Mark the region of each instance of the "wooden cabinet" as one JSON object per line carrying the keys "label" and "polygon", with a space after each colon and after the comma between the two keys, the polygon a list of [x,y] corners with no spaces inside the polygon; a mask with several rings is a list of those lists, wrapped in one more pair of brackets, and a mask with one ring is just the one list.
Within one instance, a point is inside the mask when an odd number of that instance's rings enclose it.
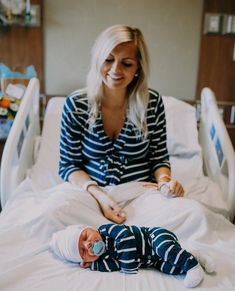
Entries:
{"label": "wooden cabinet", "polygon": [[[28,65],[34,65],[40,82],[40,90],[42,94],[44,91],[44,61],[43,22],[43,0],[31,0],[31,4],[39,5],[40,13],[40,27],[22,26],[0,26],[0,62],[5,64],[12,70],[17,71],[21,71],[25,69]],[[1,157],[5,141],[0,139],[0,160]]]}
{"label": "wooden cabinet", "polygon": [[197,86],[195,99],[199,100],[202,87],[210,87],[215,92],[217,99],[222,107],[226,106],[225,122],[235,148],[235,125],[230,123],[231,108],[235,103],[235,62],[234,58],[235,42],[235,35],[227,35],[217,34],[211,35],[203,33],[205,18],[206,13],[230,14],[235,15],[235,0],[204,0],[204,4],[202,18],[202,31],[201,35],[200,58],[199,64]]}
{"label": "wooden cabinet", "polygon": [[20,71],[30,65],[34,65],[38,75],[39,81],[40,79],[41,92],[44,92],[44,59],[43,51],[44,47],[43,42],[43,6],[42,8],[43,0],[32,0],[31,4],[39,5],[40,9],[40,27],[14,26],[16,25],[4,27],[0,25],[0,62],[5,64],[13,70]]}

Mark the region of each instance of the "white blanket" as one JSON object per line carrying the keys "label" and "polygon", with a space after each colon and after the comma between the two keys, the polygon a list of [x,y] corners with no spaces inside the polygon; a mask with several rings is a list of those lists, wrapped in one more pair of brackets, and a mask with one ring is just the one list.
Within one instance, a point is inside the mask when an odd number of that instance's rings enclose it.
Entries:
{"label": "white blanket", "polygon": [[[50,189],[39,192],[33,192],[30,179],[27,179],[20,187],[4,209],[0,217],[0,291],[7,291],[35,290],[44,291],[89,290],[100,291],[109,290],[116,291],[133,290],[137,291],[150,290],[187,290],[183,285],[182,278],[163,274],[153,269],[142,270],[136,275],[128,275],[117,272],[111,273],[103,273],[82,269],[75,264],[59,260],[50,250],[48,246],[52,233],[71,224],[83,223],[96,227],[103,223],[109,222],[102,215],[96,201],[87,193],[80,190],[66,182]],[[107,187],[106,191],[126,210],[128,218],[126,224],[133,224],[143,226],[162,226],[172,231],[177,235],[182,246],[189,250],[204,250],[214,257],[217,267],[217,272],[213,275],[206,275],[204,280],[197,290],[215,290],[220,291],[235,290],[235,227],[222,215],[223,208],[212,204],[208,208],[200,193],[202,185],[197,189],[195,184],[186,198],[166,199],[157,192],[144,188],[141,183],[134,182],[114,187]]]}

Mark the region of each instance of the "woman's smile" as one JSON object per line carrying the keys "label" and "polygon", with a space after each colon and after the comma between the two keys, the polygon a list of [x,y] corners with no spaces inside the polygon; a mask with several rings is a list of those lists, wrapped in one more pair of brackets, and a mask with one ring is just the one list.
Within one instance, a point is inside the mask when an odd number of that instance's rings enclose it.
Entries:
{"label": "woman's smile", "polygon": [[134,44],[129,42],[118,45],[113,50],[107,58],[103,64],[101,72],[104,85],[111,89],[115,89],[120,87],[124,89],[131,83],[136,73],[138,67],[137,63],[136,54],[136,48]]}
{"label": "woman's smile", "polygon": [[120,75],[118,75],[108,74],[108,78],[112,80],[110,81],[117,82],[124,80],[124,77]]}

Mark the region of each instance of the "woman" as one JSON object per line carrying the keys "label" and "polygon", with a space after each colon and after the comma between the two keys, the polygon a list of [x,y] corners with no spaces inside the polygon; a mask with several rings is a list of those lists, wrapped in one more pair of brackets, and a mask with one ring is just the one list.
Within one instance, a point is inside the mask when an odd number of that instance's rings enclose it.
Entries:
{"label": "woman", "polygon": [[125,214],[110,197],[106,195],[101,186],[114,185],[131,181],[153,181],[162,187],[162,191],[167,189],[170,194],[178,197],[183,196],[183,189],[180,183],[175,180],[172,184],[169,159],[166,142],[166,126],[164,108],[161,96],[156,92],[149,90],[147,81],[149,69],[148,53],[141,30],[123,25],[114,25],[105,30],[96,40],[92,52],[91,66],[87,78],[87,94],[79,95],[75,92],[67,98],[63,110],[61,128],[60,157],[59,174],[63,179],[81,187],[97,200],[105,217],[117,223],[125,222]]}

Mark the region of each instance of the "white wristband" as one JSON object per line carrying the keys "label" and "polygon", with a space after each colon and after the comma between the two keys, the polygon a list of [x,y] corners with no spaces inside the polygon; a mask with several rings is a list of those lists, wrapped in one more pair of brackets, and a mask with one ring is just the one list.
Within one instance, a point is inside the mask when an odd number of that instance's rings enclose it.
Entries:
{"label": "white wristband", "polygon": [[96,181],[92,180],[88,180],[90,181],[85,182],[82,187],[82,188],[84,191],[88,191],[88,187],[91,186],[97,186],[98,185]]}

